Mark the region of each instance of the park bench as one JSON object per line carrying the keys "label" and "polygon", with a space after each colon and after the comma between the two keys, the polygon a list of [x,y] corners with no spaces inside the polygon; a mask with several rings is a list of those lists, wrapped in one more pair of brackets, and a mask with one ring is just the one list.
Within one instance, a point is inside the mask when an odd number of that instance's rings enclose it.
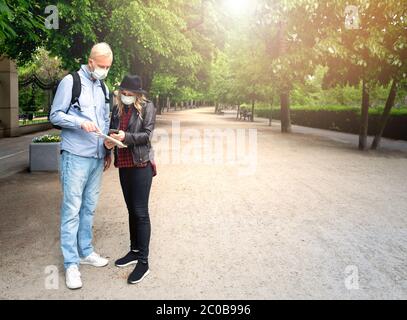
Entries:
{"label": "park bench", "polygon": [[246,120],[246,119],[250,121],[252,117],[252,112],[244,108],[241,108],[239,111],[239,119],[242,120],[240,119]]}
{"label": "park bench", "polygon": [[216,112],[217,114],[224,115],[224,110],[223,112],[224,108],[223,106],[218,106]]}

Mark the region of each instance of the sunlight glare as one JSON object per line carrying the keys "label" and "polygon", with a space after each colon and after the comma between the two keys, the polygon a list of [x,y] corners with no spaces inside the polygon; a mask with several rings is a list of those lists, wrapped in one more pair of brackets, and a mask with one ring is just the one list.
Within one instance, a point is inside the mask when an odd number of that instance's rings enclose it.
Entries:
{"label": "sunlight glare", "polygon": [[226,10],[234,15],[242,15],[248,11],[251,6],[252,6],[254,1],[246,0],[224,0],[224,5]]}

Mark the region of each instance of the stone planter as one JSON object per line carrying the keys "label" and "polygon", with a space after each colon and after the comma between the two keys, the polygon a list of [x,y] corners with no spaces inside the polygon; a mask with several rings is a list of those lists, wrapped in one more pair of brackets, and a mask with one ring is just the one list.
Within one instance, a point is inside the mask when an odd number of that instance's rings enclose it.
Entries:
{"label": "stone planter", "polygon": [[52,172],[59,171],[60,167],[60,142],[45,142],[43,143],[31,143],[29,150],[29,163],[31,172],[42,171],[50,171]]}

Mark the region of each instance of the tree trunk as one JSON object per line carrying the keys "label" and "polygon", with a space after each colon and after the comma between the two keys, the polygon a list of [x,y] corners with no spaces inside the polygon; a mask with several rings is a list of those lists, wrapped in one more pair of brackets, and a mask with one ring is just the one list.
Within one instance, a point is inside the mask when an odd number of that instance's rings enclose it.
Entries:
{"label": "tree trunk", "polygon": [[369,100],[369,91],[365,80],[363,80],[362,91],[362,96],[361,117],[360,125],[359,140],[359,149],[362,150],[366,150],[367,144],[368,122]]}
{"label": "tree trunk", "polygon": [[142,83],[143,89],[149,92],[151,87],[153,77],[153,73],[151,69],[150,69],[139,59],[137,55],[135,55],[132,60],[131,63],[130,70],[132,74],[139,74],[142,80]]}
{"label": "tree trunk", "polygon": [[252,108],[251,117],[250,121],[253,122],[254,120],[254,112],[255,104],[255,100],[252,100]]}
{"label": "tree trunk", "polygon": [[236,120],[238,120],[240,109],[240,101],[238,104],[237,113]]}
{"label": "tree trunk", "polygon": [[[281,110],[280,114],[281,120],[281,133],[291,133],[291,122],[289,102],[289,91],[287,88],[283,88],[280,94],[280,100]],[[288,44],[286,38],[286,34],[287,26],[285,20],[280,20],[278,30],[278,40],[279,44],[278,49],[279,49],[278,56],[284,56],[287,51],[287,46]]]}
{"label": "tree trunk", "polygon": [[47,93],[47,109],[45,110],[48,114],[50,112],[52,104],[52,90],[48,90],[46,91]]}
{"label": "tree trunk", "polygon": [[157,114],[159,114],[160,116],[161,112],[161,108],[159,99],[159,95],[157,95],[156,98],[156,102]]}
{"label": "tree trunk", "polygon": [[281,112],[280,110],[281,116],[280,114],[281,120],[281,132],[284,133],[291,133],[291,120],[290,116],[289,99],[289,94],[290,93],[286,92],[280,95],[280,100]]}
{"label": "tree trunk", "polygon": [[383,113],[381,116],[379,125],[378,130],[372,143],[371,148],[371,149],[375,150],[379,147],[381,139],[382,136],[387,123],[390,116],[390,112],[393,106],[394,106],[397,90],[397,81],[393,80],[391,87],[385,106]]}
{"label": "tree trunk", "polygon": [[269,126],[273,125],[272,124],[272,113],[273,109],[274,97],[271,99],[270,106],[269,121]]}
{"label": "tree trunk", "polygon": [[166,97],[162,95],[161,97],[160,95],[160,102],[161,108],[161,112],[165,112],[164,111],[166,107]]}

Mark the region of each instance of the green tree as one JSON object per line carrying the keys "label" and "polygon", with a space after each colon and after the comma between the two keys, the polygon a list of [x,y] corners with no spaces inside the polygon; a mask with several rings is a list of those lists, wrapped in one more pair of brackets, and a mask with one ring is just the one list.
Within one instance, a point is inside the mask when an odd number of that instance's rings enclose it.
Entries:
{"label": "green tree", "polygon": [[[19,92],[19,105],[22,112],[27,111],[37,111],[41,109],[47,110],[51,103],[52,95],[52,88],[61,77],[67,72],[62,69],[62,65],[61,60],[55,57],[51,57],[45,49],[39,48],[33,55],[31,61],[23,65],[18,68],[19,78],[23,83],[32,78],[35,77],[35,81],[29,85],[21,86]],[[40,85],[41,90],[37,90]],[[42,86],[49,87],[46,89]]]}
{"label": "green tree", "polygon": [[156,106],[158,109],[158,114],[160,114],[163,107],[164,101],[167,102],[167,98],[173,95],[176,87],[177,82],[177,78],[171,75],[160,74],[158,73],[154,75],[151,87],[150,93],[152,97],[158,97],[158,105]]}
{"label": "green tree", "polygon": [[[315,14],[321,18],[326,17],[321,35],[324,39],[319,42],[318,47],[329,68],[325,81],[325,86],[346,85],[358,86],[362,82],[362,92],[361,115],[359,143],[359,149],[363,150],[367,148],[368,113],[370,102],[370,92],[378,85],[387,85],[393,81],[397,84],[401,78],[405,78],[406,74],[405,58],[406,52],[406,37],[405,30],[407,18],[403,1],[396,0],[383,2],[365,1],[356,1],[359,27],[352,29],[347,29],[345,23],[347,2],[342,0],[328,2],[320,6]],[[390,97],[394,95],[397,85],[391,85],[388,102],[386,109],[389,113],[390,105],[394,105],[394,100]],[[382,119],[382,125],[387,120]]]}
{"label": "green tree", "polygon": [[0,55],[4,55],[13,60],[16,60],[19,64],[23,64],[30,60],[33,54],[39,46],[42,46],[46,40],[49,32],[45,27],[44,10],[49,3],[45,1],[39,1],[17,0],[10,1],[6,0],[0,0]]}

